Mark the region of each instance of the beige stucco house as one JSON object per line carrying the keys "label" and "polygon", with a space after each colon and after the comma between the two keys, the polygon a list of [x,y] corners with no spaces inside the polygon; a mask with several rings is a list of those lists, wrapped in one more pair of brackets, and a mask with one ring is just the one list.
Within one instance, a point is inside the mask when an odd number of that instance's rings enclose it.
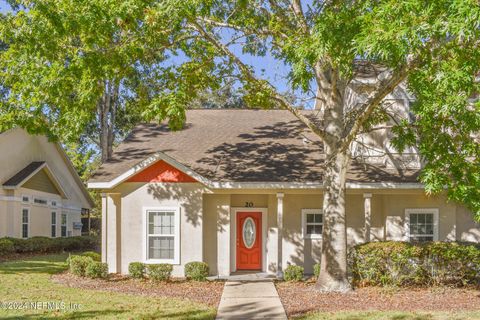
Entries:
{"label": "beige stucco house", "polygon": [[[128,264],[137,260],[147,263],[173,263],[175,276],[182,276],[184,264],[193,261],[204,261],[209,264],[212,275],[226,276],[239,270],[259,270],[273,274],[278,273],[289,264],[303,265],[307,273],[313,273],[313,264],[319,261],[322,242],[322,164],[324,160],[321,141],[287,111],[237,110],[189,110],[185,128],[177,132],[171,132],[166,124],[140,124],[115,151],[112,159],[102,165],[89,183],[89,187],[102,190],[102,256],[112,272],[128,273]],[[365,157],[355,157],[349,170],[347,186],[347,213],[348,241],[350,245],[376,240],[445,240],[480,241],[480,226],[475,224],[470,213],[460,204],[447,202],[444,195],[428,197],[417,179],[419,164],[398,165],[402,156],[388,153],[389,157],[380,159],[378,154],[370,157],[357,146],[353,155],[361,154]],[[368,145],[373,149],[384,141],[377,136],[362,137],[362,146]],[[410,155],[409,162],[416,157]]]}
{"label": "beige stucco house", "polygon": [[24,129],[16,128],[0,133],[0,237],[28,238],[33,236],[64,237],[81,235],[81,211],[93,208],[93,201],[62,148],[59,144],[48,141],[46,137],[37,135],[29,135]]}

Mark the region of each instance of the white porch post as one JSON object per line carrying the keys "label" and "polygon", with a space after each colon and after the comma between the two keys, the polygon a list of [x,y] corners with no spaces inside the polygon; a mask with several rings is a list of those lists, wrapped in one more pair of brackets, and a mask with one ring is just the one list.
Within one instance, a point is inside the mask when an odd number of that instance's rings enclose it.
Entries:
{"label": "white porch post", "polygon": [[107,196],[105,193],[101,193],[101,208],[102,212],[101,229],[101,258],[103,263],[107,263],[107,211],[108,213],[106,197]]}
{"label": "white porch post", "polygon": [[370,242],[371,240],[371,203],[372,193],[365,193],[363,194],[364,200],[364,204],[365,224],[365,232],[364,236],[365,242]]}
{"label": "white porch post", "polygon": [[282,255],[283,249],[283,203],[284,193],[277,193],[277,217],[278,239],[278,245],[277,268],[277,278],[283,278],[283,268],[282,264],[283,254]]}
{"label": "white porch post", "polygon": [[231,254],[234,254],[231,251],[231,239],[230,202],[230,195],[223,195],[218,197],[218,203],[216,203],[217,218],[217,222],[219,225],[217,233],[217,270],[218,276],[230,276],[231,270]]}
{"label": "white porch post", "polygon": [[106,206],[105,214],[106,213],[105,221],[106,223],[106,236],[105,234],[106,242],[106,261],[108,264],[109,272],[114,273],[121,272],[121,268],[120,264],[121,258],[121,244],[120,235],[121,231],[120,228],[121,204],[120,206],[121,198],[119,193],[108,193],[105,198]]}

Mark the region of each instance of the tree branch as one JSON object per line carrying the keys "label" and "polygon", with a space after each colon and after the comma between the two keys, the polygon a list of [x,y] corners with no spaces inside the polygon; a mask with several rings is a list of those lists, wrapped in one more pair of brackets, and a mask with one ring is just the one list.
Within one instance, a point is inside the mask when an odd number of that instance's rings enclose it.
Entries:
{"label": "tree branch", "polygon": [[192,21],[191,23],[196,30],[209,42],[225,55],[231,59],[238,67],[245,78],[261,86],[267,85],[269,90],[272,94],[271,98],[278,102],[283,108],[289,111],[298,119],[303,123],[311,130],[321,138],[325,139],[326,135],[325,131],[317,126],[314,122],[304,115],[294,106],[290,104],[286,98],[277,92],[277,91],[268,81],[257,79],[250,68],[246,65],[222,43],[215,38],[215,36],[206,31],[198,22]]}
{"label": "tree branch", "polygon": [[382,80],[378,81],[373,92],[368,97],[366,101],[361,106],[357,116],[353,117],[356,120],[350,125],[345,128],[347,133],[342,141],[341,150],[346,150],[359,132],[374,110],[388,94],[392,92],[398,85],[406,79],[411,69],[414,68],[418,61],[416,59],[412,59],[406,63],[399,69],[397,71],[391,70],[389,76]]}
{"label": "tree branch", "polygon": [[293,0],[291,4],[294,14],[301,27],[303,33],[308,34],[309,34],[309,28],[302,9],[301,0]]}

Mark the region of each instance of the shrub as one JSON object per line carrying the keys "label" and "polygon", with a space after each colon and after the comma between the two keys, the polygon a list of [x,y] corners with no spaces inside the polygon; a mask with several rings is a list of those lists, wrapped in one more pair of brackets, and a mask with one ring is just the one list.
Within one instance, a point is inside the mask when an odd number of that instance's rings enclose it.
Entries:
{"label": "shrub", "polygon": [[90,257],[75,255],[73,255],[68,258],[69,268],[70,272],[75,275],[80,276],[85,276],[87,266],[92,262],[95,262]]}
{"label": "shrub", "polygon": [[150,264],[148,265],[147,266],[147,271],[148,275],[152,280],[159,281],[165,281],[169,280],[171,276],[171,272],[173,271],[173,266],[170,264]]}
{"label": "shrub", "polygon": [[37,236],[30,238],[26,239],[26,248],[27,252],[44,253],[53,251],[53,241],[55,241],[51,238]]}
{"label": "shrub", "polygon": [[98,246],[99,237],[91,236],[78,236],[74,237],[57,238],[39,237],[33,237],[28,239],[10,238],[2,238],[12,242],[16,253],[38,253],[53,252],[70,251],[93,250]]}
{"label": "shrub", "polygon": [[81,254],[82,256],[86,256],[92,258],[92,260],[96,261],[97,262],[101,262],[101,255],[99,253],[92,251],[86,251]]}
{"label": "shrub", "polygon": [[388,241],[386,242],[373,242],[357,246],[349,253],[349,265],[352,272],[354,285],[362,286],[371,285],[392,285],[397,286],[442,284],[443,285],[462,285],[478,283],[480,279],[480,249],[478,245],[466,243],[446,242],[410,243]]}
{"label": "shrub", "polygon": [[129,273],[132,278],[140,279],[145,277],[145,264],[144,264],[140,262],[133,262],[129,264]]}
{"label": "shrub", "polygon": [[186,279],[189,279],[197,281],[205,281],[209,274],[209,267],[207,263],[203,262],[190,262],[185,265],[185,267],[184,271]]}
{"label": "shrub", "polygon": [[315,263],[313,267],[314,271],[314,275],[317,279],[319,277],[321,268],[321,264],[320,263],[316,263],[316,265]]}
{"label": "shrub", "polygon": [[284,280],[287,281],[299,281],[303,280],[304,270],[305,269],[301,266],[293,265],[288,265],[284,272]]}
{"label": "shrub", "polygon": [[15,252],[15,249],[14,244],[11,240],[7,239],[0,239],[0,255],[7,255]]}
{"label": "shrub", "polygon": [[87,265],[85,269],[85,276],[89,277],[90,278],[107,278],[108,274],[108,264],[106,263],[102,263],[97,261],[91,260]]}

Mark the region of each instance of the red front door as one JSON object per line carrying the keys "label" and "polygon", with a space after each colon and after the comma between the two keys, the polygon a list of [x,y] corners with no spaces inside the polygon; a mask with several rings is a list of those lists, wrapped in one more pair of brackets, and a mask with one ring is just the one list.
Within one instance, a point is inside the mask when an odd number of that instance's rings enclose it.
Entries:
{"label": "red front door", "polygon": [[236,260],[237,270],[261,270],[262,266],[261,264],[262,260],[262,216],[261,212],[237,212],[237,237],[236,241],[237,251]]}

